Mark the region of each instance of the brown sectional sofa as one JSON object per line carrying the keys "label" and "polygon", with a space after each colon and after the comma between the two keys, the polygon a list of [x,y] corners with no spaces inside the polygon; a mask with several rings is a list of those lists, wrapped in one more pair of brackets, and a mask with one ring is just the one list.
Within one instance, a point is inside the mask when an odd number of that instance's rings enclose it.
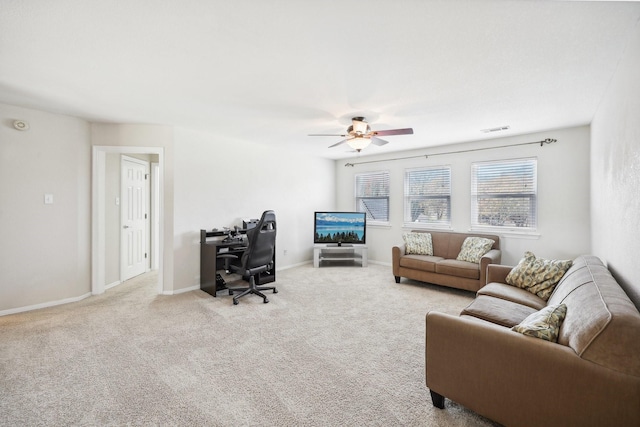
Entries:
{"label": "brown sectional sofa", "polygon": [[[499,236],[495,235],[438,231],[412,230],[411,233],[430,233],[432,238],[433,256],[425,255],[406,255],[405,244],[400,244],[392,248],[392,265],[396,283],[400,283],[401,277],[451,287],[468,290],[475,292],[485,285],[485,277],[487,266],[491,264],[500,264],[501,260],[500,240]],[[465,239],[472,236],[488,238],[495,241],[491,250],[483,256],[479,264],[456,260]]]}
{"label": "brown sectional sofa", "polygon": [[[426,315],[426,384],[430,390],[434,406],[442,408],[446,397],[484,416],[510,427],[525,426],[640,426],[640,313],[600,260],[592,255],[577,258],[558,284],[547,302],[526,290],[506,284],[505,278],[511,270],[509,266],[489,265],[486,285],[478,292],[475,300],[457,317],[433,311]],[[524,335],[509,329],[530,314],[548,305],[566,304],[566,316],[560,327],[557,343]]]}

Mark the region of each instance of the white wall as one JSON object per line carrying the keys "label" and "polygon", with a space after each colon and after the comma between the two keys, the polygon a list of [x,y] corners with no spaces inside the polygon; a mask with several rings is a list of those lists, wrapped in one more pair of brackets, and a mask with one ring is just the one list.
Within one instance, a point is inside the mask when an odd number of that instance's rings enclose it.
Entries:
{"label": "white wall", "polygon": [[[84,297],[90,292],[90,171],[91,159],[89,123],[77,118],[0,104],[0,194],[2,198],[0,205],[0,311]],[[16,118],[30,122],[29,131],[18,131],[11,125]],[[53,194],[53,204],[45,205],[43,198],[45,193]]]}
{"label": "white wall", "polygon": [[636,305],[640,308],[640,270],[638,266],[638,257],[640,253],[640,77],[640,22],[632,32],[628,46],[592,123],[592,150],[591,154],[592,168],[591,182],[592,190],[592,220],[593,252],[605,262],[616,278],[625,289]]}
{"label": "white wall", "polygon": [[179,128],[175,130],[175,237],[174,242],[175,264],[175,290],[199,285],[200,252],[199,245],[200,230],[240,225],[243,218],[259,218],[264,210],[273,209],[276,213],[278,226],[277,243],[277,269],[295,265],[311,260],[313,243],[313,210],[333,209],[335,205],[334,187],[335,181],[334,162],[326,159],[294,155],[286,151],[272,149],[245,141],[220,141],[215,135]]}
{"label": "white wall", "polygon": [[[589,157],[590,137],[588,125],[526,135],[479,141],[421,150],[401,152],[385,156],[372,156],[336,161],[337,184],[337,204],[339,210],[354,210],[354,175],[366,171],[388,170],[390,174],[390,227],[367,227],[367,242],[370,260],[386,263],[391,263],[391,247],[402,241],[401,234],[410,229],[403,229],[403,182],[405,169],[423,166],[450,165],[452,170],[452,231],[468,232],[470,228],[470,191],[471,163],[477,161],[535,157],[538,159],[538,237],[516,237],[512,235],[501,235],[502,264],[514,265],[522,258],[524,251],[532,251],[538,256],[546,258],[571,259],[578,255],[590,252],[589,173]],[[542,140],[548,138],[558,139],[556,143],[542,147],[538,144],[438,156],[363,164],[356,164],[362,162],[416,156],[425,154],[518,144]],[[401,144],[400,136],[389,142]],[[344,163],[355,163],[355,167],[345,167]]]}

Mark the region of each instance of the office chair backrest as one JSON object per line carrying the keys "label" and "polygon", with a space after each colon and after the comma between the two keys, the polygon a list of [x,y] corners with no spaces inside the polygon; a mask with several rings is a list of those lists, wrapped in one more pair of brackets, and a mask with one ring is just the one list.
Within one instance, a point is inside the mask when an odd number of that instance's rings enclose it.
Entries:
{"label": "office chair backrest", "polygon": [[242,258],[243,267],[247,270],[269,264],[273,259],[275,250],[276,230],[276,220],[274,211],[268,210],[263,213],[261,218],[254,228],[247,231],[248,247]]}

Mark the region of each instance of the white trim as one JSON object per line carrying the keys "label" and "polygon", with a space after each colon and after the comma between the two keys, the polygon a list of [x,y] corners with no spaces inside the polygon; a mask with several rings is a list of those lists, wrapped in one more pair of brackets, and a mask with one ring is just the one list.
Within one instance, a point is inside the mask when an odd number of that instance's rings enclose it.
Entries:
{"label": "white trim", "polygon": [[424,223],[416,222],[414,223],[404,223],[402,227],[404,229],[422,229],[426,230],[447,231],[454,231],[450,224],[440,226],[436,224],[432,223]]}
{"label": "white trim", "polygon": [[119,285],[122,283],[124,283],[120,280],[116,281],[115,281],[109,284],[105,285],[105,290],[107,290]]}
{"label": "white trim", "polygon": [[311,260],[307,260],[309,261],[305,261],[298,263],[280,267],[276,267],[276,272],[282,271],[293,268],[301,266],[308,264],[310,264],[314,261]]}
{"label": "white trim", "polygon": [[196,290],[200,290],[200,285],[193,285],[195,286],[168,291],[164,291],[160,294],[165,295],[176,295]]}
{"label": "white trim", "polygon": [[469,229],[467,233],[490,234],[494,234],[499,235],[502,237],[506,237],[526,239],[535,240],[540,238],[541,234],[537,232],[532,230],[526,231],[524,230],[520,231],[516,229],[510,228],[486,227],[475,227]]}
{"label": "white trim", "polygon": [[92,228],[91,243],[92,255],[91,294],[97,295],[105,292],[105,189],[106,153],[135,154],[157,154],[159,170],[159,203],[160,207],[159,218],[160,233],[158,245],[160,256],[158,260],[158,283],[159,293],[163,293],[164,287],[164,267],[163,263],[164,231],[164,147],[111,146],[93,146],[92,167]]}
{"label": "white trim", "polygon": [[159,170],[158,163],[152,161],[151,166],[151,241],[151,261],[150,270],[158,270],[158,261],[160,253],[158,247],[159,225],[157,220],[160,209],[159,204],[159,190]]}
{"label": "white trim", "polygon": [[0,311],[0,316],[2,316],[14,314],[45,308],[66,304],[70,303],[77,302],[91,296],[91,293],[87,293],[78,297],[67,298],[62,300],[54,301],[47,302],[33,305]]}
{"label": "white trim", "polygon": [[390,222],[382,222],[376,221],[378,222],[371,221],[367,221],[367,225],[366,223],[367,228],[371,227],[372,228],[391,228],[392,226]]}
{"label": "white trim", "polygon": [[536,240],[540,238],[542,234],[536,233],[523,233],[507,231],[499,231],[495,234],[500,234],[501,238],[514,238],[521,239]]}

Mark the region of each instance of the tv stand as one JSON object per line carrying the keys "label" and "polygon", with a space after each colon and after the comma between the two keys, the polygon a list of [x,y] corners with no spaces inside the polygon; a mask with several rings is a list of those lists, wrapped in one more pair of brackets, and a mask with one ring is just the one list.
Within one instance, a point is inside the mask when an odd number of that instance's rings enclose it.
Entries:
{"label": "tv stand", "polygon": [[328,244],[326,245],[314,245],[314,255],[313,260],[315,268],[318,268],[322,262],[338,262],[351,261],[355,263],[359,263],[362,267],[366,267],[368,262],[367,247],[364,245],[360,245],[342,244],[342,246],[338,246],[337,244]]}

